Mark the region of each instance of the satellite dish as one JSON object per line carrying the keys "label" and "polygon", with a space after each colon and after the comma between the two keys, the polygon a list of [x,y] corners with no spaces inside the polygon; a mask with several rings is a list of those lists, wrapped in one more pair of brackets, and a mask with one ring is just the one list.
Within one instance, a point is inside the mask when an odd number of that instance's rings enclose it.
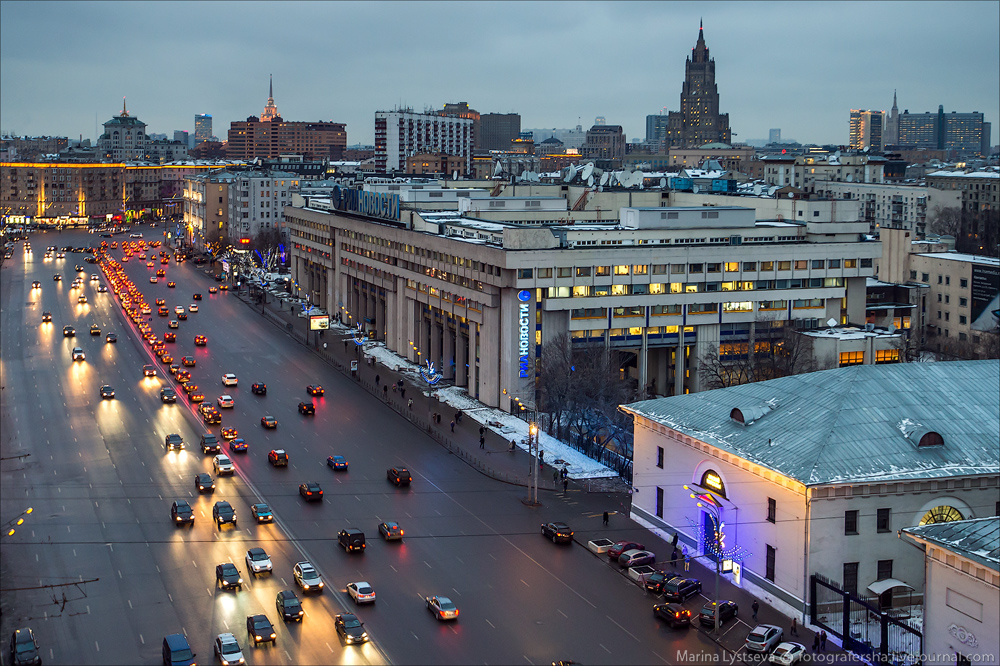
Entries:
{"label": "satellite dish", "polygon": [[667,184],[667,179],[665,178],[660,178],[659,184],[661,188],[666,188]]}
{"label": "satellite dish", "polygon": [[588,187],[593,187],[595,180],[594,182],[594,177],[591,175],[587,178],[586,182]]}
{"label": "satellite dish", "polygon": [[832,328],[836,327],[838,323],[836,319],[831,317],[831,318],[827,320],[826,325],[827,323],[828,327]]}
{"label": "satellite dish", "polygon": [[592,177],[594,169],[594,162],[589,162],[582,168],[581,179],[584,180],[588,180]]}
{"label": "satellite dish", "polygon": [[566,171],[563,177],[564,182],[567,183],[571,182],[575,177],[576,173],[576,169],[575,165],[570,164],[566,169]]}
{"label": "satellite dish", "polygon": [[598,189],[599,192],[603,192],[604,191],[604,187],[603,185],[599,185],[597,189]]}
{"label": "satellite dish", "polygon": [[792,199],[795,196],[793,192],[788,192],[787,194],[788,198]]}
{"label": "satellite dish", "polygon": [[700,192],[700,188],[699,185],[695,184],[692,187],[692,192],[696,194]]}
{"label": "satellite dish", "polygon": [[452,178],[456,181],[458,180],[458,170],[453,170]]}
{"label": "satellite dish", "polygon": [[503,169],[501,162],[497,161],[494,166],[493,172],[493,176],[496,177],[501,176]]}
{"label": "satellite dish", "polygon": [[599,183],[601,187],[608,184],[611,175],[608,171],[601,174]]}

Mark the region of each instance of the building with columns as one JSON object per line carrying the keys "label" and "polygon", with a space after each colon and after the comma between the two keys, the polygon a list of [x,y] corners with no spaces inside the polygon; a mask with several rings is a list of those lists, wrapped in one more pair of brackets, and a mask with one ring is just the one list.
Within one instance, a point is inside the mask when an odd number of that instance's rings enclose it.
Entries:
{"label": "building with columns", "polygon": [[[626,352],[631,359],[625,371],[640,387],[662,395],[701,390],[698,359],[723,344],[747,342],[753,322],[767,318],[774,334],[797,321],[865,322],[866,277],[872,277],[880,244],[862,240],[866,224],[834,218],[821,201],[800,221],[759,220],[753,209],[736,207],[621,208],[617,218],[603,223],[564,224],[553,204],[568,212],[566,199],[533,196],[478,199],[456,210],[417,210],[400,201],[400,184],[367,184],[363,191],[336,187],[329,195],[303,198],[303,205],[285,209],[291,244],[292,274],[303,295],[351,325],[359,325],[395,352],[419,363],[430,359],[445,377],[484,403],[508,409],[513,397],[533,405],[536,364],[546,345],[565,333],[576,346],[601,345]],[[487,221],[470,209],[507,211],[515,221]]]}
{"label": "building with columns", "polygon": [[715,61],[709,55],[709,50],[704,39],[703,28],[700,23],[697,41],[685,63],[685,77],[680,98],[680,111],[669,111],[666,130],[663,139],[668,147],[695,147],[710,143],[731,144],[731,133],[728,114],[719,113],[719,96],[715,76]]}

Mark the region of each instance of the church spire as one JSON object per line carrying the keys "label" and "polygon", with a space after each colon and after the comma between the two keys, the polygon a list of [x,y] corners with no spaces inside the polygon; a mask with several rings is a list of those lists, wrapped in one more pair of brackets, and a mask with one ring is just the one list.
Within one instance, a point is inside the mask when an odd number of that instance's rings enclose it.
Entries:
{"label": "church spire", "polygon": [[273,100],[273,74],[269,74],[269,99]]}
{"label": "church spire", "polygon": [[126,98],[127,97],[123,96],[123,109],[121,114],[124,118],[128,116],[126,105]]}

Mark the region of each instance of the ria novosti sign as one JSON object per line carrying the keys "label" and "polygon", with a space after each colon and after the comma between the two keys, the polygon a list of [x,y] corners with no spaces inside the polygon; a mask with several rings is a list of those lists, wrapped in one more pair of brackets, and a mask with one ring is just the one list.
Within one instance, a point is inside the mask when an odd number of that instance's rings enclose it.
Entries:
{"label": "ria novosti sign", "polygon": [[374,217],[397,221],[400,219],[400,199],[398,194],[381,193],[334,186],[331,195],[331,202],[334,208],[339,210],[355,212]]}
{"label": "ria novosti sign", "polygon": [[518,333],[518,365],[520,378],[530,378],[530,347],[532,322],[531,313],[531,292],[527,290],[520,290],[517,294],[517,302],[518,311],[516,320]]}

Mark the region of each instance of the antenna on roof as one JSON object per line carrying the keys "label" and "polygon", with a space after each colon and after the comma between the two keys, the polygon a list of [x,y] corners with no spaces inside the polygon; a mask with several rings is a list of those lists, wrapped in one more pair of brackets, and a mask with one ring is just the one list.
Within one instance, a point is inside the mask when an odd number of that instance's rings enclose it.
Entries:
{"label": "antenna on roof", "polygon": [[832,328],[836,327],[838,323],[836,319],[831,317],[831,318],[827,320],[826,325],[827,323],[828,327]]}

